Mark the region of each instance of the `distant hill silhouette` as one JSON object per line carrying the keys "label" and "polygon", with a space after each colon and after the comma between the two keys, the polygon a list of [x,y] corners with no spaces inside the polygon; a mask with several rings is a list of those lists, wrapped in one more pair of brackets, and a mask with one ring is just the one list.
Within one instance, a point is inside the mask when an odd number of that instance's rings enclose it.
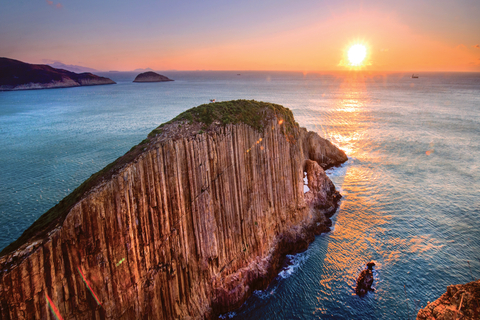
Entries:
{"label": "distant hill silhouette", "polygon": [[68,65],[63,63],[59,61],[45,60],[43,60],[44,63],[54,68],[61,69],[77,73],[92,72],[98,72],[98,70],[91,68],[82,66],[74,65]]}
{"label": "distant hill silhouette", "polygon": [[137,69],[135,69],[134,72],[140,72],[153,71],[153,69],[149,68],[143,68],[145,69],[139,68]]}
{"label": "distant hill silhouette", "polygon": [[133,82],[156,82],[175,81],[167,77],[156,73],[151,71],[143,73],[142,73],[138,75],[137,76]]}
{"label": "distant hill silhouette", "polygon": [[97,76],[91,73],[76,73],[61,69],[57,69],[47,65],[28,64],[17,60],[6,58],[0,58],[0,91],[35,89],[58,88],[81,86],[109,84],[115,84],[114,81],[108,78]]}

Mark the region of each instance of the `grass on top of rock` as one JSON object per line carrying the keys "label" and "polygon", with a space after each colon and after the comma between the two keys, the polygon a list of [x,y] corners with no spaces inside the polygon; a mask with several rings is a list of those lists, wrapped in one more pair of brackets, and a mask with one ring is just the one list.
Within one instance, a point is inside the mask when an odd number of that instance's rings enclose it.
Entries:
{"label": "grass on top of rock", "polygon": [[0,253],[0,257],[12,252],[31,240],[36,240],[41,239],[57,226],[62,224],[68,213],[75,204],[79,201],[91,190],[103,181],[108,179],[120,170],[123,166],[132,161],[140,154],[144,151],[145,144],[149,143],[151,138],[162,132],[162,127],[166,125],[179,121],[185,121],[191,124],[194,120],[205,124],[205,131],[214,121],[219,121],[222,125],[235,124],[242,122],[261,132],[262,132],[268,120],[276,118],[280,122],[284,124],[287,132],[292,132],[293,127],[298,127],[290,110],[280,105],[252,100],[236,100],[234,101],[229,101],[205,104],[190,109],[182,113],[170,121],[161,125],[152,131],[147,138],[132,148],[124,155],[120,157],[89,178],[57,204],[41,216],[16,240],[3,249]]}
{"label": "grass on top of rock", "polygon": [[197,122],[204,123],[206,128],[216,121],[223,125],[231,124],[244,123],[250,126],[258,131],[262,132],[268,121],[274,117],[284,122],[288,132],[294,127],[299,127],[295,121],[291,110],[280,105],[276,104],[252,100],[235,100],[233,101],[227,101],[204,104],[190,109],[180,114],[169,122],[163,124],[149,134],[149,136],[157,134],[164,125],[179,121],[185,121],[189,123]]}

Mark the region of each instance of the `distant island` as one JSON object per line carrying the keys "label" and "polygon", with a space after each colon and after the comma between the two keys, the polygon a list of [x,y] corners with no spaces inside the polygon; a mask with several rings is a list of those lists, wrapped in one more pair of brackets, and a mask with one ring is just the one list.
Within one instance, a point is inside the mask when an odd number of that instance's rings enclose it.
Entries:
{"label": "distant island", "polygon": [[47,65],[41,65],[31,64],[8,58],[0,58],[0,91],[24,90],[33,89],[61,88],[83,86],[110,84],[117,83],[108,78],[98,76],[88,72],[79,74],[62,69],[57,69]]}
{"label": "distant island", "polygon": [[153,71],[153,69],[149,68],[138,68],[132,71],[137,72],[142,72]]}
{"label": "distant island", "polygon": [[99,71],[97,70],[92,68],[76,65],[71,65],[65,64],[59,61],[44,59],[42,62],[46,63],[45,64],[57,69],[62,69],[73,72],[77,73],[92,72],[90,73],[97,72]]}
{"label": "distant island", "polygon": [[135,79],[133,82],[156,82],[175,81],[167,77],[156,73],[151,71],[148,72],[140,73]]}

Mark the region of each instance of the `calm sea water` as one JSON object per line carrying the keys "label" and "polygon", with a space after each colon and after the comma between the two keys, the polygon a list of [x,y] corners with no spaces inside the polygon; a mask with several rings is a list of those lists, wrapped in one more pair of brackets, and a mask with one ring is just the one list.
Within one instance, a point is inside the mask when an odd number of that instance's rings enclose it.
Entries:
{"label": "calm sea water", "polygon": [[[267,290],[257,292],[237,311],[227,314],[222,318],[245,319],[405,319],[414,318],[419,307],[441,295],[449,284],[469,282],[480,275],[480,74],[430,73],[413,80],[409,74],[314,74],[267,72],[203,72],[166,72],[175,82],[142,84],[132,83],[135,73],[111,73],[103,74],[117,81],[117,85],[0,93],[0,249],[12,242],[36,219],[90,176],[143,140],[152,129],[183,111],[210,100],[253,99],[277,103],[290,108],[300,124],[332,141],[347,152],[350,160],[339,168],[329,169],[328,174],[344,196],[334,220],[333,231],[318,237],[306,252],[289,257],[290,264],[286,266]],[[362,298],[354,295],[355,278],[369,260],[376,261],[374,292]]]}

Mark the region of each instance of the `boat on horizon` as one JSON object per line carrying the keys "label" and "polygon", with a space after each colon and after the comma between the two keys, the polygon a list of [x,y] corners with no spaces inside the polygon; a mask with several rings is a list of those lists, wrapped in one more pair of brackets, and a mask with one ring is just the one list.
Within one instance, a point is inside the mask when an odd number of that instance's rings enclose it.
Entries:
{"label": "boat on horizon", "polygon": [[412,74],[411,78],[419,78],[419,76],[414,74]]}

